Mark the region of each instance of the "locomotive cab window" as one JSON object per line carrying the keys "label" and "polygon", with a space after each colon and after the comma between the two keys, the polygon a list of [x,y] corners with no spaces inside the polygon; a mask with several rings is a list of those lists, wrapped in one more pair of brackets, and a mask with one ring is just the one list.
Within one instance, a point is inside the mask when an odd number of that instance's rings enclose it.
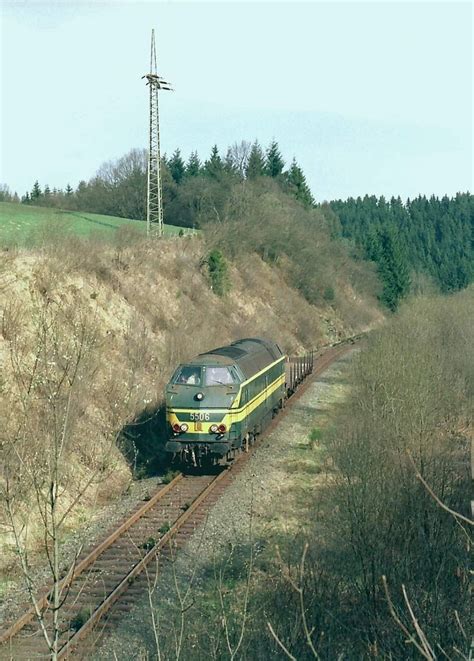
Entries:
{"label": "locomotive cab window", "polygon": [[219,385],[230,385],[235,384],[237,380],[235,372],[232,368],[217,366],[213,367],[209,366],[204,369],[204,385],[208,386]]}
{"label": "locomotive cab window", "polygon": [[189,365],[187,366],[183,366],[178,370],[174,379],[174,383],[182,385],[182,384],[193,385],[201,385],[202,378],[201,373],[201,368],[193,365]]}

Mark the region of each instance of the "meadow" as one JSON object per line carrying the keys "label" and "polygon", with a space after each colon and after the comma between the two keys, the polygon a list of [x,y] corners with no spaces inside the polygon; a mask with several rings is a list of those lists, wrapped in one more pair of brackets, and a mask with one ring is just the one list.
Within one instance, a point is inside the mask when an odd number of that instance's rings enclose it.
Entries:
{"label": "meadow", "polygon": [[[4,202],[0,202],[0,245],[7,246],[15,245],[22,246],[36,245],[41,242],[43,235],[48,233],[48,228],[53,231],[58,228],[78,236],[85,237],[94,234],[98,234],[103,238],[112,238],[119,228],[126,227],[141,233],[146,233],[146,223],[142,221],[79,211],[68,211],[51,208]],[[177,235],[182,228],[165,224],[165,235]]]}

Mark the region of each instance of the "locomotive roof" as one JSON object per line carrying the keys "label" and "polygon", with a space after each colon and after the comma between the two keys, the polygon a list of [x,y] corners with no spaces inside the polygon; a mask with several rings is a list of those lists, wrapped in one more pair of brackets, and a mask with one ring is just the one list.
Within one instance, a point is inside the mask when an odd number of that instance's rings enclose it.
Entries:
{"label": "locomotive roof", "polygon": [[221,365],[225,366],[238,365],[247,379],[266,367],[268,365],[284,355],[277,344],[263,338],[245,338],[234,342],[232,344],[214,349],[199,355],[188,362],[188,364],[205,365]]}

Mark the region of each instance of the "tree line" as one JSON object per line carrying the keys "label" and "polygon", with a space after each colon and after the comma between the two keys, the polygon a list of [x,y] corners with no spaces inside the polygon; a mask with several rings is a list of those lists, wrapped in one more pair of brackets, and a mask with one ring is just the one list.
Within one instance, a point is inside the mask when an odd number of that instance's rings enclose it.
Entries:
{"label": "tree line", "polygon": [[[204,200],[222,197],[234,183],[265,177],[272,178],[287,192],[306,205],[311,206],[314,201],[302,169],[294,159],[287,170],[278,143],[274,140],[265,151],[256,140],[252,145],[245,140],[228,147],[225,157],[221,156],[218,147],[214,145],[208,158],[202,161],[195,150],[185,162],[178,148],[169,158],[165,153],[161,160],[163,197],[167,224],[189,227],[200,227],[200,212]],[[68,184],[65,190],[46,186],[42,188],[37,180],[33,186],[21,199],[22,203],[92,212],[142,220],[146,218],[146,201],[145,197],[147,170],[147,150],[134,149],[118,160],[106,162],[88,182],[82,180],[75,190]],[[217,188],[223,189],[220,195]]]}
{"label": "tree line", "polygon": [[362,251],[364,257],[377,263],[383,287],[382,299],[391,309],[395,309],[400,301],[410,290],[410,274],[426,274],[441,292],[446,293],[464,289],[474,278],[473,241],[474,196],[469,193],[458,193],[453,197],[419,196],[405,203],[398,197],[387,200],[383,197],[369,196],[334,201],[329,204],[339,218],[341,226],[341,236],[352,240]]}
{"label": "tree line", "polygon": [[[316,204],[302,169],[294,159],[287,168],[277,141],[273,140],[265,150],[258,142],[241,141],[230,146],[223,156],[215,144],[206,160],[202,160],[194,150],[186,161],[178,148],[170,157],[164,155],[161,164],[163,198],[166,223],[184,227],[202,228],[213,222],[221,224],[231,217],[254,217],[256,225],[245,230],[256,234],[260,233],[259,222],[249,205],[259,198],[254,195],[247,196],[237,187],[245,185],[251,190],[259,189],[262,193],[272,187],[307,210],[318,209],[322,214],[312,216],[316,219],[324,217],[335,239],[343,239],[351,245],[354,257],[375,263],[381,285],[380,300],[389,310],[396,310],[401,300],[411,291],[428,286],[444,293],[463,289],[474,279],[472,233],[474,198],[470,193],[459,193],[453,197],[420,196],[405,203],[398,197],[387,200],[383,197],[369,196],[332,201],[328,204]],[[22,199],[22,203],[144,220],[146,216],[147,151],[135,149],[118,159],[104,163],[89,181],[81,181],[75,190],[69,184],[65,189],[41,187],[38,180]],[[0,189],[0,200],[17,201],[3,185]],[[287,218],[290,225],[295,223],[294,216]]]}

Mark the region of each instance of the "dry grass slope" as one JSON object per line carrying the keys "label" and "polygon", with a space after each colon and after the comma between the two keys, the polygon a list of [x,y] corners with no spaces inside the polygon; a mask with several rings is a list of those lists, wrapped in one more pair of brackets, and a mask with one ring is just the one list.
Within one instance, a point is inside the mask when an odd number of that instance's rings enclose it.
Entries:
{"label": "dry grass slope", "polygon": [[[130,452],[126,461],[115,440],[121,429],[139,419],[153,419],[162,402],[163,387],[177,364],[197,353],[240,337],[261,335],[273,338],[290,354],[363,329],[347,324],[330,306],[314,307],[286,284],[281,274],[254,254],[230,266],[231,292],[223,298],[212,293],[203,261],[208,249],[203,239],[192,237],[149,243],[122,228],[110,245],[59,234],[35,250],[12,250],[0,252],[0,416],[4,422],[0,434],[2,458],[8,470],[0,475],[0,488],[5,489],[7,473],[11,476],[22,466],[28,467],[33,480],[37,457],[53,448],[59,434],[68,438],[63,447],[64,467],[59,479],[64,490],[63,507],[67,508],[80,493],[83,507],[110,498],[125,488],[131,477]],[[15,489],[15,514],[22,519],[32,483],[24,477],[10,483]],[[365,302],[364,320],[377,323],[382,315]],[[156,464],[158,437],[154,432],[148,452]],[[41,473],[46,489],[49,471],[47,459]],[[12,537],[4,534],[2,551],[11,548]],[[65,527],[73,528],[77,522],[73,511]],[[32,543],[40,530],[29,529]],[[4,554],[6,566],[12,561],[12,555]]]}

